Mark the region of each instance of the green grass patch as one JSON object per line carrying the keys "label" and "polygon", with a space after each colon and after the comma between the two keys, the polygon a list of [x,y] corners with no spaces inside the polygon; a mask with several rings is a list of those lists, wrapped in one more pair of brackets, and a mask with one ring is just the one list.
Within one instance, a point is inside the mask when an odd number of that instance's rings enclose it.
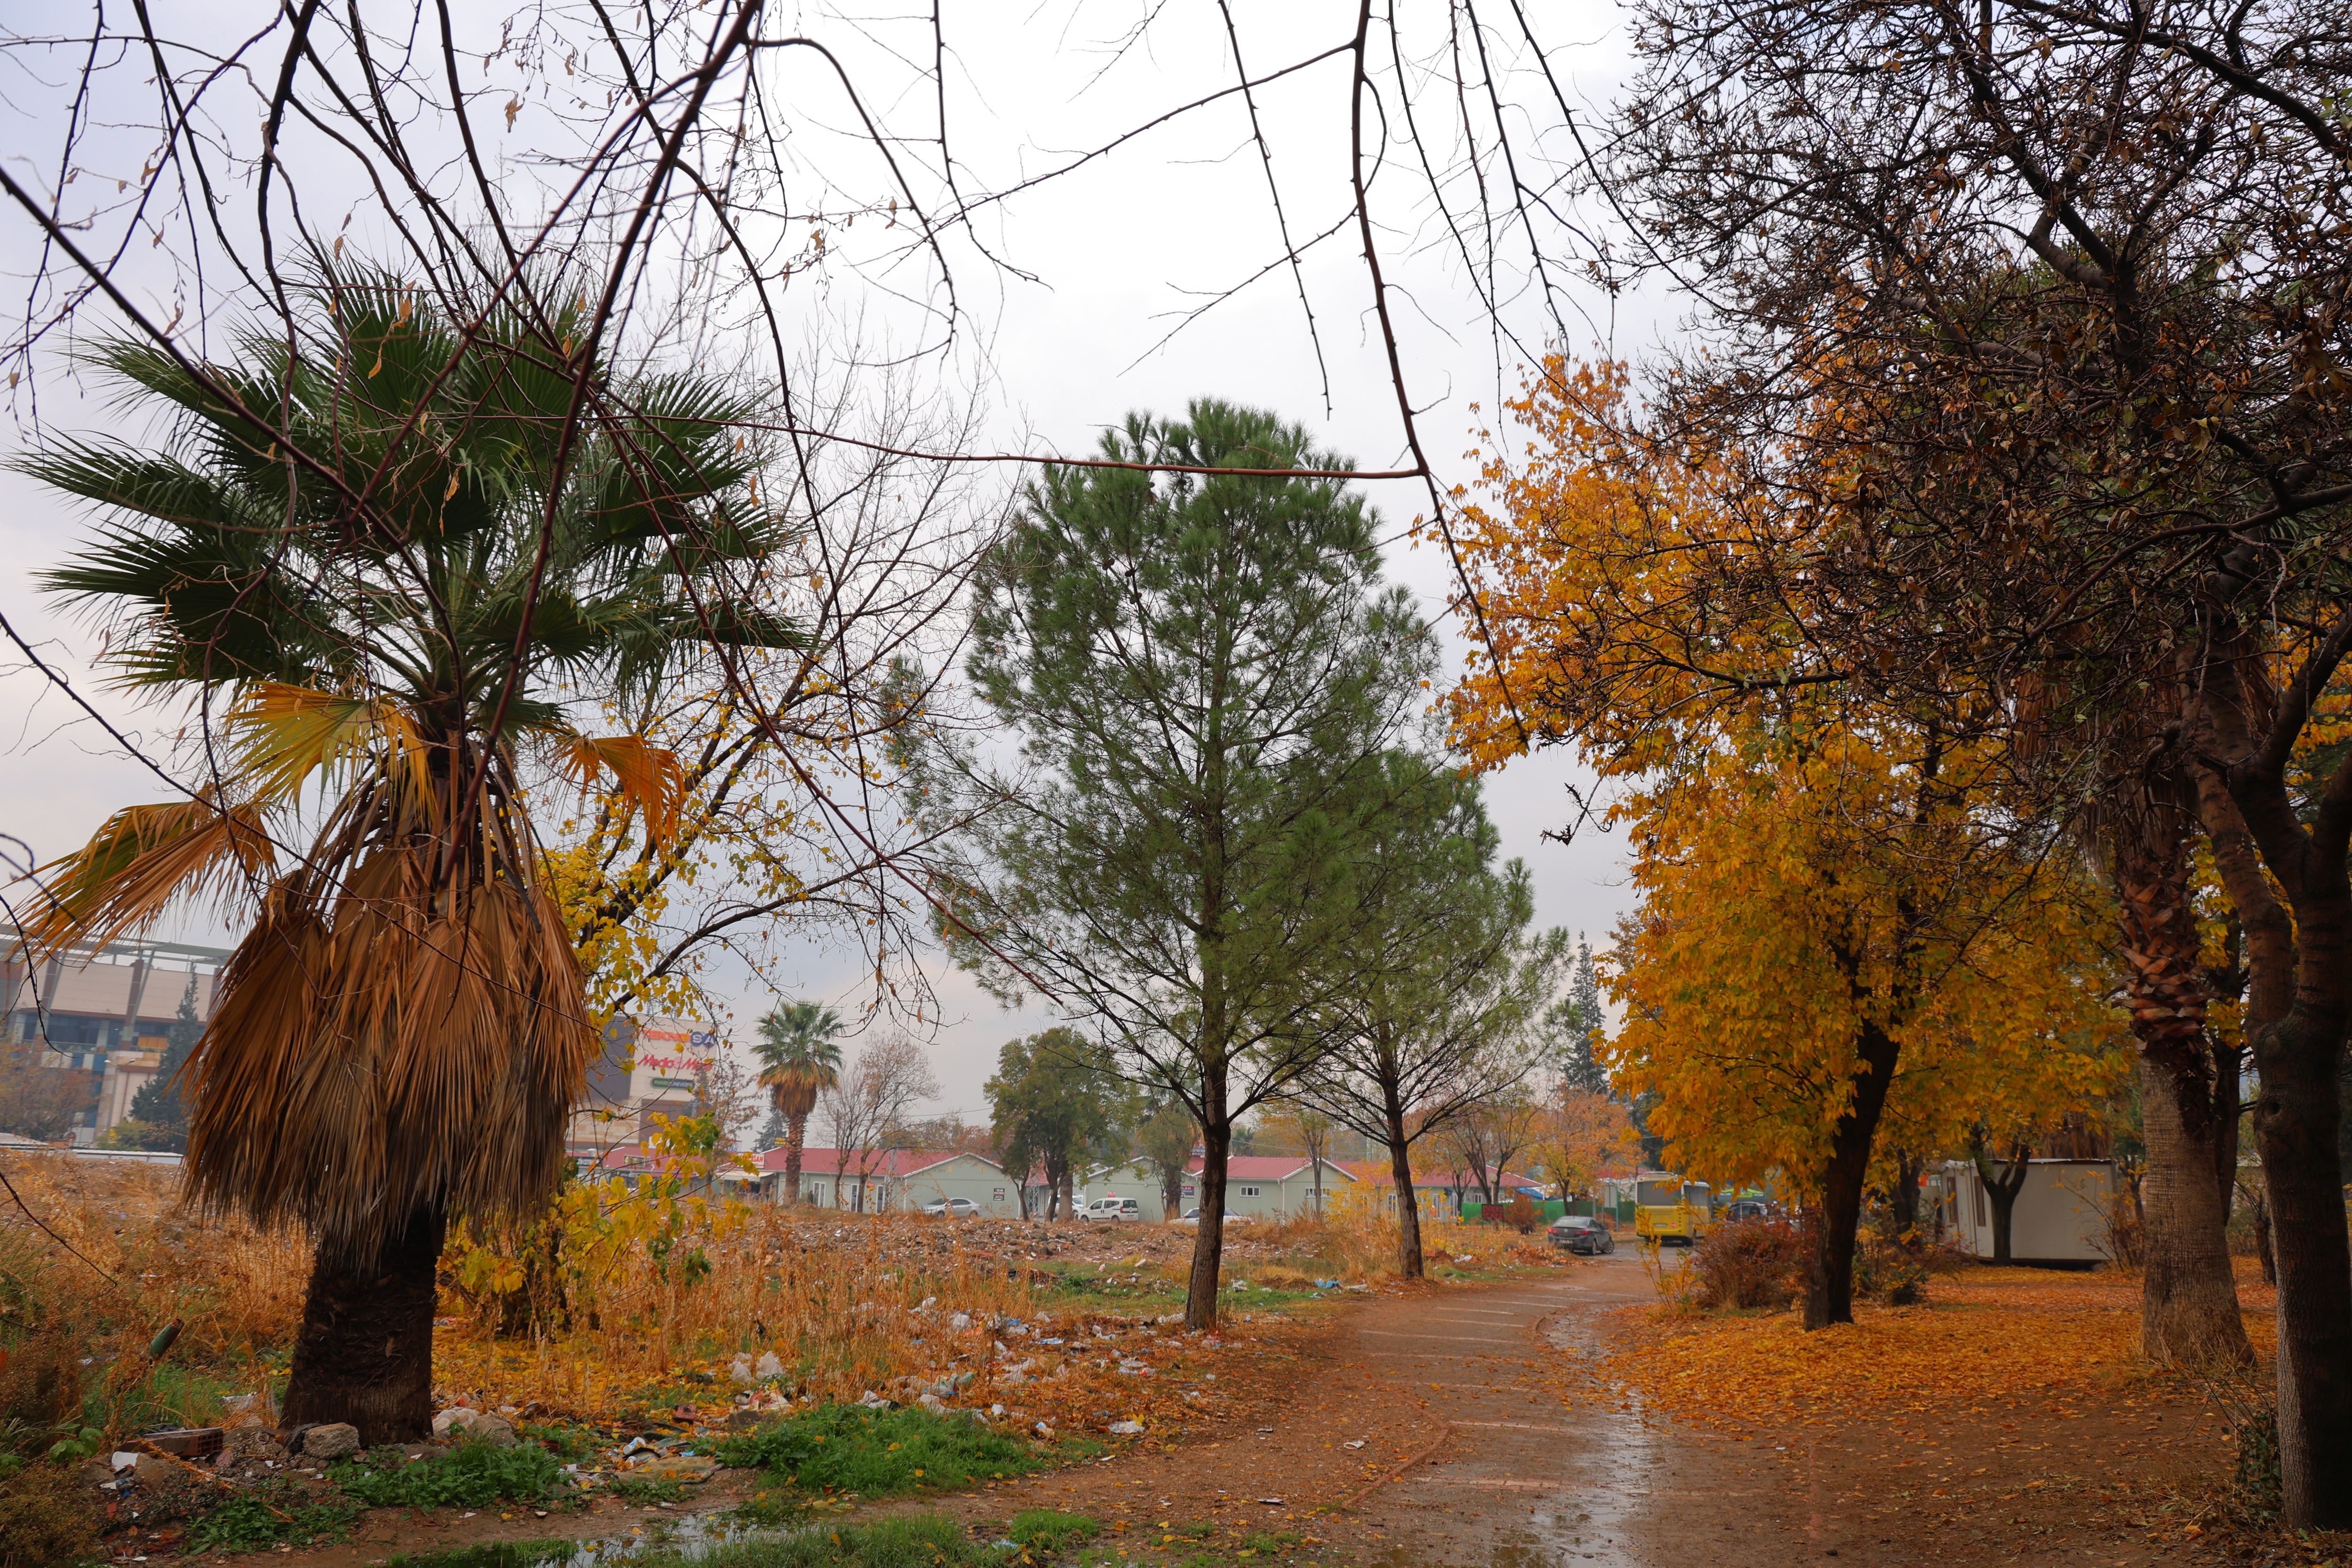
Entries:
{"label": "green grass patch", "polygon": [[283,1544],[299,1545],[342,1538],[362,1510],[349,1502],[303,1500],[289,1486],[267,1485],[229,1497],[191,1523],[187,1541],[195,1550],[256,1552]]}
{"label": "green grass patch", "polygon": [[796,1414],[719,1445],[718,1458],[728,1467],[761,1468],[773,1478],[806,1492],[854,1492],[868,1500],[929,1489],[958,1489],[988,1479],[1007,1479],[1042,1468],[1047,1459],[1034,1445],[996,1433],[966,1417],[946,1417],[918,1408],[882,1411],[835,1404]]}
{"label": "green grass patch", "polygon": [[657,1550],[642,1559],[632,1559],[632,1568],[641,1562],[644,1568],[975,1568],[985,1563],[1019,1563],[1018,1554],[975,1546],[955,1521],[937,1516],[910,1516],[877,1521],[865,1526],[814,1527],[780,1539],[734,1542],[713,1550],[664,1554]]}
{"label": "green grass patch", "polygon": [[659,1503],[677,1503],[686,1500],[688,1489],[687,1483],[674,1476],[646,1477],[622,1473],[612,1478],[609,1489],[630,1505],[640,1507]]}
{"label": "green grass patch", "polygon": [[1006,1534],[1024,1547],[1056,1554],[1099,1534],[1099,1522],[1088,1516],[1034,1509],[1015,1515]]}
{"label": "green grass patch", "polygon": [[439,1507],[478,1507],[502,1500],[536,1502],[568,1493],[571,1489],[556,1455],[532,1442],[504,1448],[476,1441],[465,1443],[444,1454],[410,1463],[397,1448],[374,1449],[352,1463],[331,1467],[331,1478],[344,1495],[373,1507],[397,1507],[420,1510]]}

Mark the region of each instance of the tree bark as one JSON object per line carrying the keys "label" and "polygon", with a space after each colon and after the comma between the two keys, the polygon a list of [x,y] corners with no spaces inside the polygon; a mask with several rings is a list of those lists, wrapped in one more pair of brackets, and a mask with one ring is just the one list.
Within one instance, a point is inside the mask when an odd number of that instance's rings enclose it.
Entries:
{"label": "tree bark", "polygon": [[1917,1195],[1926,1157],[1913,1151],[1897,1149],[1892,1156],[1894,1167],[1891,1184],[1885,1195],[1886,1200],[1885,1233],[1889,1243],[1907,1246],[1916,1242],[1917,1227]]}
{"label": "tree bark", "polygon": [[1231,1119],[1226,1110],[1226,1084],[1221,1069],[1203,1074],[1202,1099],[1207,1114],[1202,1121],[1202,1154],[1198,1208],[1199,1217],[1190,1274],[1185,1314],[1188,1330],[1212,1331],[1216,1325],[1223,1224],[1231,1140]]}
{"label": "tree bark", "polygon": [[2218,1132],[2211,1121],[2206,1083],[2180,1065],[2154,1061],[2144,1052],[2138,1065],[2147,1169],[2142,1184],[2144,1248],[2142,1331],[2144,1354],[2155,1362],[2200,1367],[2217,1363],[2252,1364],[2252,1352],[2245,1333],[2226,1243],[2226,1225],[2218,1190],[2210,1178]]}
{"label": "tree bark", "polygon": [[1410,1142],[1407,1138],[1402,1107],[1392,1094],[1389,1100],[1387,1126],[1392,1180],[1397,1196],[1400,1226],[1399,1264],[1401,1276],[1407,1279],[1423,1278],[1425,1267],[1412,1167]]}
{"label": "tree bark", "polygon": [[[2276,1400],[2285,1517],[2296,1528],[2352,1528],[2352,1262],[2336,1150],[2340,1114],[2336,1064],[2342,1031],[2331,1019],[2311,1016],[2301,996],[2286,1019],[2257,1037],[2254,1059],[2260,1085],[2254,1106],[2253,1129],[2265,1176],[2276,1265],[2279,1351]],[[2318,947],[2340,945],[2344,931],[2317,932],[2308,918],[2300,924],[2307,967]]]}
{"label": "tree bark", "polygon": [[2216,1175],[2221,1131],[2216,1114],[2213,1056],[2205,1036],[2206,996],[2198,931],[2189,893],[2186,818],[2169,805],[2151,799],[2117,816],[2108,833],[2111,875],[2119,907],[2121,945],[2127,967],[2126,993],[2136,1040],[2147,1170],[2141,1191],[2145,1235],[2142,1317],[2143,1353],[2155,1362],[2196,1366],[2252,1363],[2226,1245],[2226,1220]]}
{"label": "tree bark", "polygon": [[789,1121],[783,1186],[788,1205],[798,1206],[802,1202],[802,1177],[806,1117],[799,1117]]}
{"label": "tree bark", "polygon": [[2208,652],[2200,717],[2207,751],[2238,759],[2223,773],[2200,763],[2200,806],[2226,888],[2246,927],[2251,994],[2246,1032],[2258,1083],[2252,1129],[2263,1175],[2277,1276],[2276,1413],[2285,1523],[2295,1529],[2352,1528],[2352,1246],[2343,1208],[2339,1066],[2352,995],[2352,886],[2347,886],[2347,839],[2352,839],[2352,759],[2339,763],[2307,828],[2287,787],[2278,732],[2258,743],[2256,731],[2300,730],[2311,693],[2324,689],[2336,665],[2317,662],[2299,676],[2294,700],[2274,705],[2255,700],[2240,670],[2252,656],[2224,640]]}
{"label": "tree bark", "polygon": [[[2013,1225],[2015,1205],[2030,1174],[2027,1148],[2020,1145],[2008,1162],[1995,1162],[1980,1140],[1972,1152],[1979,1179],[1986,1192],[1992,1220],[1994,1265],[2009,1264],[2014,1260]],[[2006,1166],[1998,1176],[1994,1173],[1997,1163]]]}
{"label": "tree bark", "polygon": [[314,1262],[294,1350],[281,1426],[346,1422],[357,1427],[364,1447],[415,1441],[432,1435],[432,1334],[437,1298],[436,1269],[447,1226],[445,1210],[430,1207],[418,1209],[374,1257],[355,1257],[348,1248],[321,1245]]}
{"label": "tree bark", "polygon": [[2273,1237],[2273,1229],[2265,1194],[2259,1193],[2252,1199],[2252,1219],[2258,1263],[2263,1280],[2266,1284],[2276,1285],[2277,1270]]}
{"label": "tree bark", "polygon": [[1899,1049],[1895,1042],[1875,1025],[1864,1025],[1858,1045],[1864,1068],[1854,1081],[1853,1101],[1832,1130],[1832,1153],[1824,1173],[1819,1216],[1813,1229],[1813,1250],[1802,1326],[1809,1331],[1853,1321],[1853,1262],[1874,1137],[1888,1092]]}

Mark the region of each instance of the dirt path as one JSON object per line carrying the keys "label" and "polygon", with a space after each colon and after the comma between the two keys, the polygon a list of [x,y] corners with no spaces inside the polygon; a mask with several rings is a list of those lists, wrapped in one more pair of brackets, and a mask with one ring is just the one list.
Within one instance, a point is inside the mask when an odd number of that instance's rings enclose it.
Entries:
{"label": "dirt path", "polygon": [[[1908,1439],[1866,1423],[1828,1434],[1810,1427],[1740,1442],[1683,1427],[1645,1408],[1599,1370],[1612,1343],[1612,1309],[1656,1299],[1638,1260],[1622,1252],[1493,1286],[1432,1286],[1361,1301],[1310,1332],[1287,1330],[1261,1342],[1247,1394],[1223,1426],[1169,1447],[1130,1448],[1100,1462],[891,1508],[947,1513],[976,1524],[1040,1507],[1086,1513],[1105,1522],[1104,1542],[1137,1563],[1234,1563],[1254,1536],[1257,1562],[1290,1550],[1382,1568],[1976,1568],[2022,1562],[2121,1568],[2210,1558],[2160,1507],[2168,1494],[2213,1482],[2227,1449],[2192,1403],[2155,1399],[2042,1415],[1976,1411]],[[593,1516],[383,1521],[341,1547],[274,1557],[316,1568],[358,1568],[400,1551],[537,1535],[614,1536],[727,1507],[749,1479],[730,1477],[682,1510],[614,1510]]]}

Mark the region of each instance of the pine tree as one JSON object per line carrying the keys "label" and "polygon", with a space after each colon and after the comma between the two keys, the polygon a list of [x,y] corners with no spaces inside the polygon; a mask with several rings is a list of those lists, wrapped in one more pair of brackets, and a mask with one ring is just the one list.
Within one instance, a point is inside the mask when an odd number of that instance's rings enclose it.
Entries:
{"label": "pine tree", "polygon": [[134,1095],[129,1117],[170,1134],[169,1148],[184,1151],[189,1110],[183,1096],[183,1071],[203,1034],[204,1026],[196,1012],[197,976],[192,968],[173,1021],[167,1033],[167,1044],[155,1077]]}
{"label": "pine tree", "polygon": [[1600,1060],[1597,1047],[1605,1038],[1607,1020],[1590,943],[1580,932],[1569,995],[1554,1008],[1549,1018],[1559,1042],[1560,1070],[1569,1086],[1580,1091],[1606,1095],[1611,1090],[1606,1073]]}

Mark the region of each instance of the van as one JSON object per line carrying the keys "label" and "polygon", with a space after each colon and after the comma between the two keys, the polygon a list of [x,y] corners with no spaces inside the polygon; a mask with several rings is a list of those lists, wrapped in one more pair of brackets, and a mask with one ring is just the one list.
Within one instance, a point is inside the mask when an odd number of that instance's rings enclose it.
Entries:
{"label": "van", "polygon": [[1076,1216],[1080,1221],[1140,1221],[1140,1208],[1138,1200],[1131,1198],[1123,1199],[1114,1195],[1107,1195],[1089,1202],[1079,1208]]}

